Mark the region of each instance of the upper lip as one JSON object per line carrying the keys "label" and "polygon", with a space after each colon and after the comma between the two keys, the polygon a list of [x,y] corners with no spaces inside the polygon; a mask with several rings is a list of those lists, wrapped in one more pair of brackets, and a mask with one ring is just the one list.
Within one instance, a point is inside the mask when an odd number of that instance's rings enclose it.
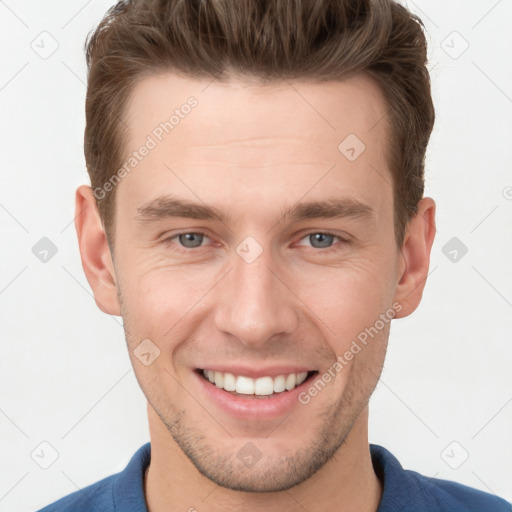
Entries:
{"label": "upper lip", "polygon": [[310,367],[291,365],[283,365],[261,368],[257,368],[254,366],[249,367],[245,365],[229,364],[230,365],[208,364],[207,365],[199,367],[200,370],[209,370],[222,373],[230,373],[236,376],[242,376],[249,377],[254,379],[267,376],[274,377],[281,375],[285,375],[315,371]]}

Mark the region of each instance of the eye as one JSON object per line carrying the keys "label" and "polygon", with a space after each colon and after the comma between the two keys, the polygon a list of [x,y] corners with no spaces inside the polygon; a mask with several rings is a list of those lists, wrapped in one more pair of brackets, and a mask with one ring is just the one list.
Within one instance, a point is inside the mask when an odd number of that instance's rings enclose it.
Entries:
{"label": "eye", "polygon": [[193,248],[200,247],[205,237],[205,235],[201,233],[185,233],[177,236],[179,241],[184,247],[189,248]]}
{"label": "eye", "polygon": [[176,240],[178,241],[180,246],[186,249],[192,249],[196,248],[201,247],[205,238],[208,239],[208,238],[204,233],[194,232],[187,232],[174,235],[165,240],[166,244],[170,245]]}
{"label": "eye", "polygon": [[336,240],[344,242],[347,241],[339,236],[326,232],[316,232],[305,236],[301,241],[306,240],[310,243],[310,246],[317,249],[321,249],[330,248]]}
{"label": "eye", "polygon": [[[200,232],[181,232],[183,233],[178,233],[164,240],[165,244],[168,246],[174,246],[174,249],[179,250],[190,250],[199,248],[203,246],[203,242],[206,242],[211,239],[205,234]],[[337,241],[347,243],[349,242],[340,236],[327,232],[314,232],[303,237],[298,244],[299,245],[311,247],[315,249],[330,249]]]}

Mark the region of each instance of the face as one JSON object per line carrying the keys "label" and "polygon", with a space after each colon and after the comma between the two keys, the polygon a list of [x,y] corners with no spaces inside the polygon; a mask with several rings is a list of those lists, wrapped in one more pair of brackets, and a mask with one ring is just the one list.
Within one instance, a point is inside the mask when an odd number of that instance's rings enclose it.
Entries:
{"label": "face", "polygon": [[290,488],[311,476],[332,458],[366,408],[383,364],[399,273],[399,255],[394,236],[391,178],[386,163],[384,103],[376,85],[362,75],[342,82],[259,85],[239,82],[209,83],[169,74],[146,78],[136,86],[127,106],[127,160],[137,151],[137,161],[116,187],[115,275],[130,356],[139,382],[155,415],[200,472],[221,486],[246,491],[275,491]]}

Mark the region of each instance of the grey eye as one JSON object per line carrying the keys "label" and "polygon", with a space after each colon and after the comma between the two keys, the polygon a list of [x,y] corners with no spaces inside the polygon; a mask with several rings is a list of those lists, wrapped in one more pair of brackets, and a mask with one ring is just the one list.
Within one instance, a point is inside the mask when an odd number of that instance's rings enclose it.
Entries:
{"label": "grey eye", "polygon": [[334,236],[326,233],[316,233],[309,235],[309,240],[313,248],[324,248],[328,247],[332,244],[334,240]]}
{"label": "grey eye", "polygon": [[195,248],[201,246],[205,235],[198,233],[186,233],[184,234],[180,234],[178,237],[180,244],[187,248]]}

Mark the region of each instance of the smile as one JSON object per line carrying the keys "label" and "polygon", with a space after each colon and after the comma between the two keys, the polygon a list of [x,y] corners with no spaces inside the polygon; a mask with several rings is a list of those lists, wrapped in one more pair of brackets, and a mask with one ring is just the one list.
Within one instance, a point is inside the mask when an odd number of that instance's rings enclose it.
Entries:
{"label": "smile", "polygon": [[285,374],[274,376],[262,376],[257,378],[253,378],[242,375],[235,375],[232,373],[215,371],[207,369],[200,370],[202,376],[212,384],[219,388],[236,395],[245,395],[270,396],[288,392],[293,390],[302,384],[311,377],[318,372],[315,371]]}

